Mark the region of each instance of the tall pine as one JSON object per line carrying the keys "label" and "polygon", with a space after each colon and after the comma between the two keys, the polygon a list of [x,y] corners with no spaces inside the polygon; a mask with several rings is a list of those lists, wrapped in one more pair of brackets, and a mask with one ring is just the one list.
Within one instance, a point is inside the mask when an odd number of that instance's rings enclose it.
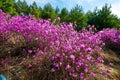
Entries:
{"label": "tall pine", "polygon": [[37,6],[36,2],[33,2],[32,6],[31,4],[30,7],[30,14],[35,16],[36,18],[40,18],[41,17],[42,9],[42,8]]}
{"label": "tall pine", "polygon": [[87,26],[87,18],[83,11],[82,7],[78,5],[76,5],[70,12],[67,19],[69,22],[73,22],[74,24],[74,21],[77,25],[76,30],[78,31],[83,27]]}

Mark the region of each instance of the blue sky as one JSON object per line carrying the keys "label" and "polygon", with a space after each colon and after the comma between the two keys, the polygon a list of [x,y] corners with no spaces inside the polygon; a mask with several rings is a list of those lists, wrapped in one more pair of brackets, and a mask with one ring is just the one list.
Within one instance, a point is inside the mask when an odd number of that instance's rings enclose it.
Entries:
{"label": "blue sky", "polygon": [[[26,0],[26,1],[28,4],[32,4],[33,2],[34,1],[38,4],[37,5],[42,7],[46,4],[49,3],[55,8],[57,6],[61,9],[65,7],[70,11],[73,7],[77,4],[81,6],[82,6],[82,7],[85,13],[86,12],[89,10],[91,10],[91,11],[95,9],[95,7],[99,8],[99,9],[106,3],[112,6],[111,11],[112,9],[112,12],[118,16],[120,19],[120,0]],[[24,0],[20,0],[22,1]]]}

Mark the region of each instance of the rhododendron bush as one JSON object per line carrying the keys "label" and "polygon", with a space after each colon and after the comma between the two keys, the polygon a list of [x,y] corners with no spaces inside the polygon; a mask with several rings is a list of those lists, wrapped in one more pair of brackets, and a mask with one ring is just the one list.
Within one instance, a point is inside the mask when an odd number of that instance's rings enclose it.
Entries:
{"label": "rhododendron bush", "polygon": [[119,52],[120,48],[120,29],[105,29],[101,31],[98,33],[102,35],[101,38],[104,42],[105,42],[106,46],[114,50],[118,50]]}
{"label": "rhododendron bush", "polygon": [[[89,76],[92,80],[98,75],[96,73],[106,76],[104,75],[109,73],[107,69],[106,70],[100,70],[100,72],[98,67],[100,63],[104,63],[104,60],[100,57],[98,53],[103,50],[101,49],[104,45],[103,41],[101,39],[101,34],[96,33],[94,32],[95,28],[91,26],[87,29],[83,29],[79,32],[76,32],[73,28],[73,27],[72,23],[60,23],[59,25],[54,23],[55,22],[50,22],[50,20],[46,20],[40,19],[38,20],[31,16],[27,16],[23,17],[18,16],[10,17],[10,15],[3,13],[0,9],[0,47],[4,47],[0,49],[0,57],[1,61],[0,66],[4,67],[8,65],[15,65],[17,64],[21,66],[27,70],[31,75],[28,77],[32,77],[31,80],[34,76],[34,80],[35,80],[35,78],[39,80],[87,80]],[[11,57],[16,58],[14,57],[20,58],[15,62],[13,58]],[[32,74],[36,74],[37,75],[32,76]],[[9,62],[12,61],[14,62]]]}

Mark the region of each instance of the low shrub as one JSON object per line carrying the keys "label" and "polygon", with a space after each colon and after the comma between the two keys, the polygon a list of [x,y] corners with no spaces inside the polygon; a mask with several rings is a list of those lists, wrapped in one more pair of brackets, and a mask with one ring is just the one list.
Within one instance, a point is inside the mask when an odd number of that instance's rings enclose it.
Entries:
{"label": "low shrub", "polygon": [[[104,60],[97,54],[102,50],[102,46],[104,46],[104,44],[101,39],[101,34],[94,33],[93,29],[95,28],[90,26],[88,30],[84,29],[83,28],[80,32],[76,32],[73,28],[73,27],[72,23],[61,23],[58,25],[49,21],[49,20],[38,19],[38,20],[31,16],[27,16],[23,17],[19,16],[10,17],[6,17],[5,13],[1,12],[0,13],[0,18],[6,21],[0,23],[0,32],[1,42],[0,47],[3,47],[2,43],[4,43],[4,48],[8,49],[10,50],[6,50],[2,49],[0,55],[4,54],[6,54],[1,57],[0,56],[1,62],[1,66],[20,66],[29,73],[26,73],[30,76],[26,78],[29,80],[31,79],[36,80],[79,80],[81,79],[86,80],[88,77],[94,80],[97,74],[98,73],[102,75],[107,74],[107,68],[106,71],[102,71],[104,70],[99,71],[98,66],[99,63],[104,63]],[[12,62],[8,62],[6,61],[11,61],[13,60],[17,61],[13,64]],[[5,60],[7,56],[9,60]],[[101,72],[103,73],[105,74],[101,74]]]}
{"label": "low shrub", "polygon": [[106,47],[107,47],[115,51],[119,51],[120,49],[120,30],[118,29],[116,29],[112,28],[114,29],[105,29],[99,32],[102,36],[101,37],[103,41],[106,45]]}

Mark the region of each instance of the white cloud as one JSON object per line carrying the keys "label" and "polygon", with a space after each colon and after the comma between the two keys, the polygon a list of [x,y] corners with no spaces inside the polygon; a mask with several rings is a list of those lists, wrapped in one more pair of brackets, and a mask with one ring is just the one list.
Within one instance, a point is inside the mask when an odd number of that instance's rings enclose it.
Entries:
{"label": "white cloud", "polygon": [[118,16],[120,19],[120,0],[119,2],[112,4],[112,9],[111,7],[112,12]]}

